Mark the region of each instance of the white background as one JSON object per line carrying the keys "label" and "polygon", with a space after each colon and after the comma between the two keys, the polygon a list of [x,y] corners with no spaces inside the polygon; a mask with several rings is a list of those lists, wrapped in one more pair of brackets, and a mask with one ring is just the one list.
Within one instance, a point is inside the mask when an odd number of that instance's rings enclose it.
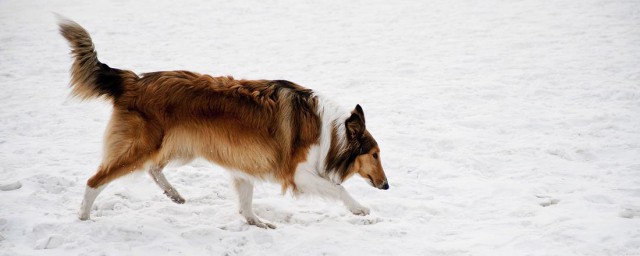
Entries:
{"label": "white background", "polygon": [[[138,1],[112,0],[82,1],[1,0],[0,5],[0,186],[20,182],[21,189],[0,192],[0,255],[481,255],[640,255],[640,1],[361,1]],[[254,207],[259,217],[278,226],[274,231],[248,226],[238,213],[226,172],[205,162],[170,167],[165,174],[188,201],[183,206],[172,203],[144,172],[113,182],[97,199],[91,221],[79,222],[77,214],[86,180],[94,173],[100,161],[102,136],[112,107],[105,101],[78,102],[67,97],[71,60],[67,43],[59,36],[53,11],[81,23],[92,35],[101,61],[118,68],[144,72],[181,69],[248,79],[287,79],[315,90],[345,106],[363,105],[369,129],[381,145],[383,163],[392,189],[386,191],[376,190],[357,177],[345,183],[348,190],[373,212],[367,217],[354,216],[337,202],[281,196],[277,185],[258,185]]]}

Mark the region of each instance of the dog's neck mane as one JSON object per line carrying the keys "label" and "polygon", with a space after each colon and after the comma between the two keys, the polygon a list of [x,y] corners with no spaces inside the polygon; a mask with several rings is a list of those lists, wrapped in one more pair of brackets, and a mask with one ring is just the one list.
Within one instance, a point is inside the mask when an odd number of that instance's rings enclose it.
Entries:
{"label": "dog's neck mane", "polygon": [[319,175],[329,180],[335,184],[341,184],[344,178],[343,171],[336,170],[336,163],[330,162],[337,160],[336,156],[346,150],[347,146],[345,120],[350,116],[350,112],[321,96],[318,96],[318,114],[322,121],[319,145],[318,160],[315,167]]}

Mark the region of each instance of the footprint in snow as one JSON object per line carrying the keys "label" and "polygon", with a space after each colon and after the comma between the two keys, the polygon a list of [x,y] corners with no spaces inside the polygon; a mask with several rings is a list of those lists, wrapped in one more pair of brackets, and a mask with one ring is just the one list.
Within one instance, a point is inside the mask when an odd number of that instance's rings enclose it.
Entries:
{"label": "footprint in snow", "polygon": [[372,225],[383,221],[382,219],[378,218],[356,218],[358,219],[353,219],[349,220],[350,223],[354,225]]}
{"label": "footprint in snow", "polygon": [[558,199],[552,198],[548,196],[536,195],[536,196],[539,200],[538,204],[542,206],[543,207],[547,207],[553,205],[558,204],[560,200]]}
{"label": "footprint in snow", "polygon": [[619,216],[625,218],[631,218],[640,217],[640,207],[625,207],[620,211]]}
{"label": "footprint in snow", "polygon": [[64,242],[64,237],[60,235],[54,234],[39,240],[36,243],[35,249],[39,250],[48,249],[53,249],[61,246]]}

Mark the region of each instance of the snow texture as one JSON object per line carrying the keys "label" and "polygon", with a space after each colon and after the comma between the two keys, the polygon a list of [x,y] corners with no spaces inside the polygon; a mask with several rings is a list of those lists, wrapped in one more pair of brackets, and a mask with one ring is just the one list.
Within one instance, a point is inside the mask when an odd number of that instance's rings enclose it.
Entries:
{"label": "snow texture", "polygon": [[[0,11],[0,187],[0,255],[458,255],[640,255],[640,1],[565,0],[483,1],[454,0],[430,1],[303,1],[285,0],[249,1],[1,0]],[[388,191],[376,190],[357,177],[344,184],[354,197],[372,210],[370,216],[354,216],[337,202],[281,196],[277,184],[258,185],[254,202],[257,216],[278,226],[276,230],[266,230],[247,225],[239,213],[226,172],[203,161],[168,168],[166,176],[188,201],[183,206],[172,203],[144,172],[113,182],[97,199],[90,222],[76,219],[86,181],[95,172],[101,157],[101,140],[112,107],[104,101],[79,102],[68,97],[70,59],[68,45],[58,33],[54,12],[71,18],[87,28],[92,35],[101,60],[111,66],[142,72],[180,69],[251,79],[286,79],[314,89],[345,106],[362,105],[367,115],[367,126],[381,145],[383,162],[391,187]]]}

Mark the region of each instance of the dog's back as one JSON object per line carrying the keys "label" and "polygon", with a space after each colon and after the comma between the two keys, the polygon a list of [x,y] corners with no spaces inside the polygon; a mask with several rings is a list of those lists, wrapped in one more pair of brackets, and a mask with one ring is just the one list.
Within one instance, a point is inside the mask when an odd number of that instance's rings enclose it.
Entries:
{"label": "dog's back", "polygon": [[88,182],[89,186],[95,188],[147,164],[162,166],[174,159],[189,160],[195,157],[202,157],[227,168],[244,172],[255,177],[275,180],[283,184],[284,188],[291,186],[296,164],[304,159],[304,149],[319,140],[320,120],[316,113],[317,101],[311,90],[287,81],[277,80],[236,80],[231,77],[214,77],[186,71],[170,71],[147,73],[139,76],[130,71],[112,68],[99,61],[89,34],[75,22],[66,20],[61,23],[60,32],[70,43],[74,57],[72,69],[72,95],[84,99],[104,97],[113,101],[114,109],[105,137],[104,157],[99,170]]}

